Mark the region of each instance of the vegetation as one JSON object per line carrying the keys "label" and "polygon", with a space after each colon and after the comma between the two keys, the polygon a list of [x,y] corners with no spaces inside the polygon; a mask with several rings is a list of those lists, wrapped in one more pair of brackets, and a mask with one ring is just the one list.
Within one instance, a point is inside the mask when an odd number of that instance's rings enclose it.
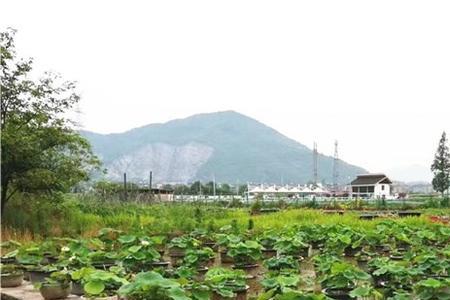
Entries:
{"label": "vegetation", "polygon": [[1,69],[1,159],[1,210],[3,215],[8,201],[17,192],[33,194],[42,194],[55,199],[57,192],[67,192],[77,183],[87,179],[92,168],[97,167],[99,163],[97,159],[92,153],[89,143],[74,130],[72,124],[63,114],[70,110],[79,100],[79,96],[75,92],[75,86],[73,82],[63,81],[59,75],[47,73],[37,81],[32,80],[30,74],[32,70],[32,59],[25,60],[16,58],[14,39],[14,29],[0,33]]}
{"label": "vegetation", "polygon": [[[449,190],[450,186],[450,152],[449,148],[447,144],[447,140],[445,130],[442,134],[439,144],[431,169],[434,175],[434,177],[432,181],[433,187],[436,191],[440,192],[444,199],[444,193]],[[448,206],[448,194],[445,204]]]}
{"label": "vegetation", "polygon": [[[166,249],[178,248],[183,250],[181,264],[161,267],[167,256],[160,256],[157,239],[152,227],[134,227],[124,231],[105,227],[91,237],[79,238],[49,238],[38,242],[22,244],[12,241],[2,243],[3,260],[8,258],[10,265],[1,268],[11,270],[23,268],[47,274],[47,278],[40,286],[52,286],[56,284],[65,289],[71,281],[82,286],[85,295],[91,298],[118,295],[133,299],[226,299],[246,294],[260,300],[269,299],[298,299],[300,294],[305,299],[371,297],[375,299],[400,299],[404,297],[426,299],[446,299],[450,297],[450,283],[448,276],[450,269],[450,229],[446,226],[425,221],[417,217],[399,220],[359,221],[341,216],[343,223],[326,222],[330,217],[320,219],[321,224],[298,221],[309,213],[317,218],[321,214],[316,211],[305,211],[301,214],[288,215],[299,211],[283,212],[285,218],[293,217],[297,221],[281,226],[274,226],[269,234],[262,227],[248,230],[245,224],[238,221],[222,226],[214,231],[198,230],[179,232],[175,237],[171,231],[163,234],[168,241]],[[204,242],[220,244],[230,257],[234,258],[232,264],[219,260],[219,254],[204,246]],[[264,246],[259,241],[273,240],[270,244],[283,246],[278,249],[276,257],[262,258],[261,251]],[[298,246],[304,247],[307,242],[311,244],[311,250],[299,259],[282,253],[298,253]],[[202,275],[199,268],[212,259],[216,260]],[[262,264],[254,266],[257,272],[240,267],[263,260]],[[307,278],[302,270],[309,269],[315,276]],[[258,215],[269,225],[278,225],[271,220]],[[367,263],[365,267],[358,263],[364,254]],[[355,253],[346,251],[350,247]],[[151,264],[140,264],[147,260]]]}

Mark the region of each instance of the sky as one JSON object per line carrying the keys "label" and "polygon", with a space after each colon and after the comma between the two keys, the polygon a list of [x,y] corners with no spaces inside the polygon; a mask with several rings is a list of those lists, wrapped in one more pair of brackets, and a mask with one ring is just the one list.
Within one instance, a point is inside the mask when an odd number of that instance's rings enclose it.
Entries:
{"label": "sky", "polygon": [[431,180],[429,169],[442,131],[450,131],[450,1],[360,1],[233,1],[171,1],[45,1],[0,0],[0,30],[10,27],[17,29],[16,42],[19,56],[35,57],[35,72],[54,71],[61,73],[65,79],[77,81],[82,99],[78,108],[81,112],[77,117],[84,129],[102,133],[121,132],[136,127],[207,112],[234,110],[249,116],[310,147],[317,141],[319,152],[333,156],[334,141],[338,140],[340,158],[374,172],[383,172],[397,180],[410,181]]}

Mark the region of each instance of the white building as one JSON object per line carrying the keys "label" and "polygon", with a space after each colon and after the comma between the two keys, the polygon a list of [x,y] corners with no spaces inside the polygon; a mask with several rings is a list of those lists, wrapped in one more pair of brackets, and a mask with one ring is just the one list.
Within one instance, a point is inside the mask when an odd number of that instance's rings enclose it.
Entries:
{"label": "white building", "polygon": [[391,198],[391,187],[392,181],[384,174],[365,174],[363,175],[358,175],[356,179],[351,182],[351,197],[364,198],[380,199],[385,198]]}

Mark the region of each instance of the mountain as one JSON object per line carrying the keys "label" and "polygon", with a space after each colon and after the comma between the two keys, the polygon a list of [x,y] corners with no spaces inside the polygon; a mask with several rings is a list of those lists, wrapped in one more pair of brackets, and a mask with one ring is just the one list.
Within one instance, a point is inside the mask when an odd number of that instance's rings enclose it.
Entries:
{"label": "mountain", "polygon": [[[152,124],[121,133],[109,134],[101,134],[85,131],[80,131],[91,143],[95,152],[103,161],[108,171],[108,178],[121,181],[124,171],[132,181],[147,180],[150,170],[152,170],[154,183],[187,183],[195,180],[210,181],[214,175],[217,182],[239,183],[305,183],[312,179],[313,161],[312,150],[254,119],[233,111],[220,112],[194,115],[188,118],[173,120],[163,124]],[[318,169],[319,179],[332,183],[332,173],[333,157],[318,154]],[[340,161],[339,165],[340,181],[347,184],[356,174],[367,172],[362,168]]]}

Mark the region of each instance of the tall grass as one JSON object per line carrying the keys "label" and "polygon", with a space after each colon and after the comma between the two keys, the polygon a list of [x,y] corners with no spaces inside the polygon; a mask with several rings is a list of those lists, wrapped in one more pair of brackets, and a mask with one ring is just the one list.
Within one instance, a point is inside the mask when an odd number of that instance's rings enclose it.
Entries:
{"label": "tall grass", "polygon": [[[150,233],[162,233],[185,232],[200,227],[209,227],[218,228],[231,223],[233,219],[241,229],[246,228],[250,218],[254,221],[255,230],[263,230],[271,228],[280,228],[287,225],[328,224],[342,224],[358,228],[375,226],[381,219],[370,221],[360,220],[357,213],[347,212],[343,215],[331,214],[324,214],[321,210],[303,208],[299,209],[289,209],[274,213],[251,216],[247,208],[227,208],[211,205],[168,203],[153,204],[131,203],[126,203],[115,201],[102,201],[91,198],[78,198],[66,195],[63,199],[56,201],[26,197],[18,197],[8,204],[2,223],[2,240],[13,239],[26,241],[39,239],[50,236],[93,236],[100,228],[109,227],[129,231],[136,229],[145,230]],[[427,217],[398,219],[399,222],[410,224],[425,225],[429,224]],[[440,210],[441,215],[444,210]]]}

